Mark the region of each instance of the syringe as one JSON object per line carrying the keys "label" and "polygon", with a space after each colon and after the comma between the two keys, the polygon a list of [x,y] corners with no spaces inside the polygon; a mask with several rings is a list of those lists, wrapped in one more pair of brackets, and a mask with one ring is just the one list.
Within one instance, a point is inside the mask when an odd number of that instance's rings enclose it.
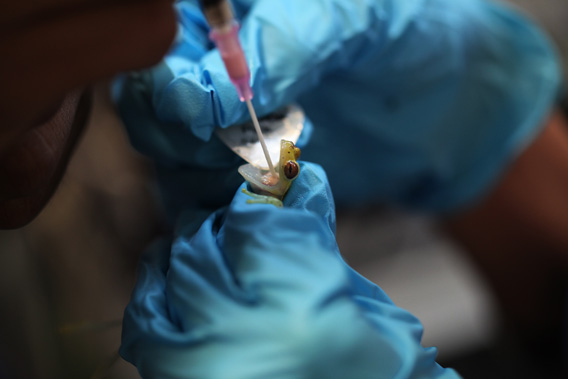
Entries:
{"label": "syringe", "polygon": [[239,98],[242,102],[246,102],[248,110],[257,134],[269,167],[271,174],[277,176],[272,162],[254,109],[251,101],[253,97],[253,92],[250,86],[250,72],[238,37],[239,25],[235,19],[231,6],[227,0],[202,0],[205,16],[211,29],[209,36],[211,40],[215,43],[220,53],[230,79],[237,91]]}

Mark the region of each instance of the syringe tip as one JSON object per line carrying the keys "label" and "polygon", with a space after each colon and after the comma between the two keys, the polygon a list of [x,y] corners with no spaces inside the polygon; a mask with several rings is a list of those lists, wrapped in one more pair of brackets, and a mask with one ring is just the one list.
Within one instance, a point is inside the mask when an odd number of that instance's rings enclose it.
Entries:
{"label": "syringe tip", "polygon": [[239,79],[234,79],[230,78],[235,87],[237,91],[239,98],[241,102],[244,102],[248,100],[252,100],[253,96],[253,92],[252,89],[249,84],[250,77],[247,77]]}

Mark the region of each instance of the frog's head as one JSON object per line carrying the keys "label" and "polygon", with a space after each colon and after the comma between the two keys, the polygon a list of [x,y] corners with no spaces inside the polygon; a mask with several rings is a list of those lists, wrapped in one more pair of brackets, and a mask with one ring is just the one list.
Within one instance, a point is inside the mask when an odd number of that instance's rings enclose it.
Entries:
{"label": "frog's head", "polygon": [[280,159],[276,169],[279,178],[274,178],[268,170],[261,170],[249,164],[240,167],[239,172],[250,185],[253,191],[260,194],[267,195],[282,199],[288,190],[292,182],[299,174],[300,169],[297,160],[300,156],[301,152],[291,141],[281,140]]}

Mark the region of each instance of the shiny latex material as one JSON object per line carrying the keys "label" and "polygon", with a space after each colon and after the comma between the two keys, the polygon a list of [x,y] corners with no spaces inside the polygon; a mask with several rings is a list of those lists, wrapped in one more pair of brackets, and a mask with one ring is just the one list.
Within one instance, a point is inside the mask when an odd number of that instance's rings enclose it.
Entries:
{"label": "shiny latex material", "polygon": [[[558,89],[560,73],[555,53],[542,33],[525,18],[502,5],[482,0],[321,0],[315,1],[233,0],[234,8],[242,23],[240,38],[250,67],[255,109],[261,115],[298,99],[315,126],[311,143],[303,150],[305,159],[321,163],[329,174],[336,199],[339,203],[394,202],[407,206],[437,211],[450,211],[473,202],[488,191],[508,165],[535,136],[549,113]],[[177,4],[180,16],[180,33],[176,44],[162,64],[137,79],[148,95],[147,102],[133,105],[151,108],[160,121],[178,123],[200,139],[209,140],[215,125],[228,126],[246,118],[246,111],[228,77],[218,52],[207,39],[208,28],[195,1],[182,1]],[[126,124],[144,148],[157,156],[164,153],[154,142],[156,132],[126,120]]]}
{"label": "shiny latex material", "polygon": [[453,370],[440,368],[435,362],[436,349],[420,347],[422,327],[415,317],[394,305],[379,288],[354,272],[341,258],[335,240],[335,214],[332,195],[324,171],[317,165],[303,163],[300,174],[284,201],[284,209],[266,204],[246,204],[248,197],[239,190],[228,207],[209,216],[195,235],[182,233],[170,241],[162,241],[149,250],[141,265],[137,286],[125,313],[121,353],[124,358],[136,365],[143,377],[156,378],[458,378]]}

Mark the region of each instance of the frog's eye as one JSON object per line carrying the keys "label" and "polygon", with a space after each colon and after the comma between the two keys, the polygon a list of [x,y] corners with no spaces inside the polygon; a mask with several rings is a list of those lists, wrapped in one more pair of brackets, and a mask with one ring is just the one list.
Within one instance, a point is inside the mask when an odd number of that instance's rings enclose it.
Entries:
{"label": "frog's eye", "polygon": [[293,179],[297,176],[299,172],[299,168],[298,164],[294,161],[287,161],[284,166],[284,172],[285,176],[289,179]]}

